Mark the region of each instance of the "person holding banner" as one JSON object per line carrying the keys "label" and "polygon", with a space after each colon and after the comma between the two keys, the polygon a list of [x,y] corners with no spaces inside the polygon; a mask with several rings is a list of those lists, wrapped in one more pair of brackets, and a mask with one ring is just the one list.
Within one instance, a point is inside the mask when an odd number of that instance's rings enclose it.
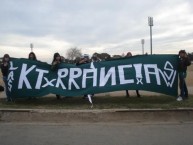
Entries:
{"label": "person holding banner", "polygon": [[[34,52],[30,52],[28,56],[28,59],[31,60],[37,61],[37,60],[36,56]],[[33,97],[29,97],[28,100],[33,99],[37,99],[35,96]]]}
{"label": "person holding banner", "polygon": [[[129,51],[125,57],[132,57],[132,53],[130,52]],[[130,95],[128,90],[126,90],[126,97],[130,97]],[[140,93],[139,95],[139,90],[136,90],[137,97],[141,97]]]}
{"label": "person holding banner", "polygon": [[178,96],[177,101],[181,101],[187,99],[188,99],[188,91],[187,86],[185,80],[185,79],[187,75],[187,66],[191,65],[191,63],[189,59],[185,50],[180,50],[179,53],[178,71],[179,73],[179,82],[180,92],[180,96]]}
{"label": "person holding banner", "polygon": [[[51,66],[51,70],[54,71],[58,70],[58,66],[61,62],[61,57],[59,53],[55,53],[53,57],[52,65]],[[60,95],[56,94],[57,101],[58,100],[62,97]]]}
{"label": "person holding banner", "polygon": [[28,59],[37,61],[37,60],[36,56],[34,52],[30,52],[28,58]]}
{"label": "person holding banner", "polygon": [[[89,63],[89,56],[85,55],[83,56],[79,59],[77,59],[76,65],[78,66],[79,65]],[[86,96],[91,104],[91,109],[93,107],[92,96],[93,98],[94,94],[86,94],[83,96],[83,100],[84,98],[85,100]]]}
{"label": "person holding banner", "polygon": [[9,64],[10,60],[10,56],[7,54],[5,54],[2,60],[1,67],[1,71],[3,76],[3,80],[5,85],[5,90],[7,98],[6,102],[7,101],[8,102],[13,101],[12,96],[11,98],[8,94],[8,81],[7,80],[8,74],[10,63]]}

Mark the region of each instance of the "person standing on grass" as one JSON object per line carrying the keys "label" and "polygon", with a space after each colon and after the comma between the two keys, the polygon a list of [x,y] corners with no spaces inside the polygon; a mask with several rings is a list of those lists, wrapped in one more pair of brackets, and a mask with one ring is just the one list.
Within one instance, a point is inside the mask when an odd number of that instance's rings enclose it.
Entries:
{"label": "person standing on grass", "polygon": [[185,79],[187,75],[187,66],[191,65],[191,63],[189,59],[185,50],[180,50],[179,53],[178,69],[179,75],[179,82],[180,94],[177,99],[177,101],[181,101],[187,99],[188,99],[188,91],[187,86],[185,80]]}
{"label": "person standing on grass", "polygon": [[[85,55],[83,56],[79,59],[78,57],[77,59],[76,66],[77,66],[91,62],[89,60],[89,56]],[[91,109],[93,107],[93,103],[92,98],[94,94],[85,94],[83,97],[83,99],[88,98],[88,99],[91,104]]]}
{"label": "person standing on grass", "polygon": [[[37,60],[36,56],[34,52],[30,52],[28,56],[28,59],[31,60],[37,61]],[[32,99],[36,99],[36,97],[30,97],[27,99],[31,100]]]}
{"label": "person standing on grass", "polygon": [[[81,56],[81,58],[77,58],[76,66],[78,66],[84,64],[89,63],[89,58],[86,56]],[[87,98],[88,96],[86,93],[83,97],[83,99]]]}
{"label": "person standing on grass", "polygon": [[[59,53],[55,53],[53,57],[52,65],[51,66],[51,70],[54,71],[58,70],[58,67],[61,62],[61,57]],[[62,97],[60,95],[56,94],[57,101],[58,100]]]}
{"label": "person standing on grass", "polygon": [[[91,59],[91,68],[94,69],[95,68],[94,63],[94,62],[97,63],[95,62],[100,62],[100,59],[96,56],[98,55],[93,55]],[[94,94],[91,94],[92,99],[94,96]]]}
{"label": "person standing on grass", "polygon": [[[125,57],[132,57],[131,51],[130,53],[129,51]],[[130,97],[129,91],[127,89],[126,92],[126,97]],[[140,93],[139,95],[139,90],[136,90],[137,97],[141,97]]]}
{"label": "person standing on grass", "polygon": [[7,80],[8,74],[10,63],[10,56],[7,54],[5,54],[2,60],[1,67],[1,71],[3,76],[3,80],[5,85],[5,90],[7,98],[7,100],[5,101],[9,102],[13,101],[12,97],[8,95],[8,81]]}

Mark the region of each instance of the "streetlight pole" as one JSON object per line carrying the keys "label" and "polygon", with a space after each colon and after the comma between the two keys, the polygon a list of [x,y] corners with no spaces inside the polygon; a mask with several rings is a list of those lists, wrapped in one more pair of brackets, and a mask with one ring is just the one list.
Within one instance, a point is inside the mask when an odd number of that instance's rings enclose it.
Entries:
{"label": "streetlight pole", "polygon": [[142,53],[144,56],[144,46],[145,40],[143,39],[141,39],[142,49]]}
{"label": "streetlight pole", "polygon": [[153,21],[153,17],[148,17],[148,24],[150,27],[150,42],[151,54],[152,56],[152,31]]}
{"label": "streetlight pole", "polygon": [[33,44],[32,43],[30,44],[31,52],[33,52]]}

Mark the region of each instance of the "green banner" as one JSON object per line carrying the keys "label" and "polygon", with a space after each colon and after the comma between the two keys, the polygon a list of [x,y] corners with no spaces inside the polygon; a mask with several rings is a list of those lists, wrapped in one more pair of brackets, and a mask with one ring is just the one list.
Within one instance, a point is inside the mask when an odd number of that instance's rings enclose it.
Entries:
{"label": "green banner", "polygon": [[46,95],[50,93],[57,94],[64,96],[78,96],[86,94],[94,94],[99,93],[116,91],[123,90],[144,90],[148,91],[161,93],[173,96],[177,96],[178,86],[177,68],[178,60],[178,55],[144,55],[140,56],[134,56],[132,57],[106,61],[97,62],[93,62],[77,66],[72,64],[61,63],[58,67],[58,69],[54,71],[51,70],[51,65],[42,62],[24,59],[11,58],[8,78],[8,94],[14,98],[37,97]]}

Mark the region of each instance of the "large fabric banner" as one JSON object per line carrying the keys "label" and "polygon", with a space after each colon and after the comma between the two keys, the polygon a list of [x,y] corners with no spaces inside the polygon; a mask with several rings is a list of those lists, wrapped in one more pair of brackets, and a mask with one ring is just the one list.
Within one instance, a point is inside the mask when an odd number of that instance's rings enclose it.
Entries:
{"label": "large fabric banner", "polygon": [[178,56],[176,55],[144,55],[140,56],[135,56],[127,58],[105,61],[97,62],[93,62],[77,66],[72,64],[61,63],[58,67],[58,69],[54,71],[51,70],[51,65],[42,62],[25,59],[12,58],[10,64],[8,79],[8,90],[9,95],[15,98],[38,97],[46,95],[50,93],[57,94],[65,96],[78,96],[86,94],[92,94],[122,90],[144,90],[148,91],[161,93],[173,96],[177,96],[178,80],[177,76],[178,76],[177,68]]}

